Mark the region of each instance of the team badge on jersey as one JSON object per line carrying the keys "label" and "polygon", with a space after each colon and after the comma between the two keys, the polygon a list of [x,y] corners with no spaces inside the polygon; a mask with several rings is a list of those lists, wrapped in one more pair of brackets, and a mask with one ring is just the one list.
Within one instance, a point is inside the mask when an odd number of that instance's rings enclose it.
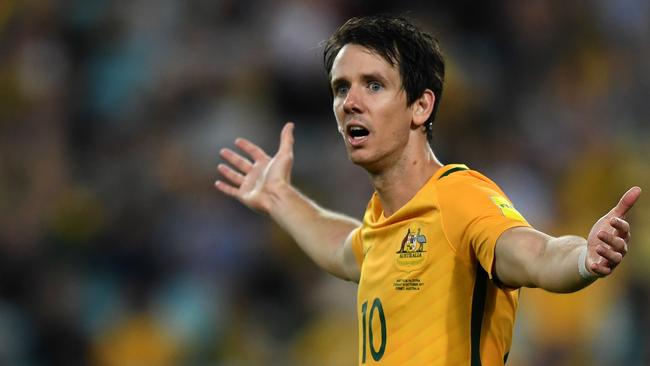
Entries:
{"label": "team badge on jersey", "polygon": [[427,255],[426,244],[427,246],[427,239],[425,235],[421,233],[421,229],[419,227],[416,233],[409,228],[406,234],[400,243],[399,250],[394,254],[396,255],[395,260],[398,268],[405,271],[412,271],[421,268],[426,261]]}

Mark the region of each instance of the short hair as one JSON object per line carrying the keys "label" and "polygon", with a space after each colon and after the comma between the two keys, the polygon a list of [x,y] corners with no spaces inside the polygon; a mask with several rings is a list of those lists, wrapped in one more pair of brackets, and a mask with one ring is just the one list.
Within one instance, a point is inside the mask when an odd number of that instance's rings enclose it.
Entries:
{"label": "short hair", "polygon": [[406,94],[407,106],[412,105],[417,99],[421,97],[426,89],[432,90],[435,96],[434,109],[425,124],[426,133],[428,142],[432,145],[432,126],[442,96],[445,68],[444,59],[437,39],[431,35],[421,30],[403,17],[387,15],[374,15],[370,16],[351,18],[344,24],[326,41],[324,49],[324,62],[326,71],[330,77],[334,60],[342,48],[348,44],[355,44],[366,48],[380,56],[392,66],[398,66],[403,88]]}

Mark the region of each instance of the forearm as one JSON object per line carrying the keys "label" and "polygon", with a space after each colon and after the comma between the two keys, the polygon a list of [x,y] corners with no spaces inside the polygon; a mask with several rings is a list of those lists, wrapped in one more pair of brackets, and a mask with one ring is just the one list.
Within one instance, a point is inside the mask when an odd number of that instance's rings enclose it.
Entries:
{"label": "forearm", "polygon": [[576,236],[564,236],[555,238],[551,237],[546,241],[544,249],[540,256],[537,265],[536,286],[552,292],[565,293],[577,291],[594,282],[581,277],[578,271],[578,262],[580,258],[580,254],[586,249],[587,242],[584,238]]}
{"label": "forearm", "polygon": [[284,185],[274,191],[268,210],[268,213],[273,220],[290,235],[309,257],[319,266],[336,276],[348,279],[348,275],[345,271],[340,256],[343,244],[348,236],[353,230],[361,225],[359,221],[341,214],[324,209],[289,185]]}
{"label": "forearm", "polygon": [[592,281],[585,280],[580,275],[578,269],[578,263],[581,252],[586,249],[586,240],[577,236],[564,236],[556,238],[531,228],[520,227],[511,229],[502,234],[497,243],[495,255],[495,272],[500,281],[509,287],[538,287],[553,292],[566,293],[576,291],[589,285]]}

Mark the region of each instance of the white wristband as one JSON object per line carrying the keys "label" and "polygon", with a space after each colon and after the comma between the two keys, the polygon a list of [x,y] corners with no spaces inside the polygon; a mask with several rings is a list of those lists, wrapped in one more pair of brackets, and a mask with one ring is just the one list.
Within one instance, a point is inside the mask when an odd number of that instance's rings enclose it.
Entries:
{"label": "white wristband", "polygon": [[578,271],[581,277],[586,280],[591,281],[595,281],[598,277],[598,276],[588,271],[586,267],[586,264],[587,246],[583,247],[579,255],[578,262]]}

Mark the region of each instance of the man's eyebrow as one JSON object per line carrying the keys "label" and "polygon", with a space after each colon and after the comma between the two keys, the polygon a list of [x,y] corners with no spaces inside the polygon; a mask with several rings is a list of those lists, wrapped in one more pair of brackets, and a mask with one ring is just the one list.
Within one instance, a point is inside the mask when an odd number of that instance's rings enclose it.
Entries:
{"label": "man's eyebrow", "polygon": [[346,79],[342,77],[335,77],[337,78],[333,78],[330,82],[330,85],[333,86],[333,87],[347,82],[347,79]]}
{"label": "man's eyebrow", "polygon": [[[367,82],[368,81],[379,81],[385,84],[389,83],[388,79],[378,72],[370,72],[372,73],[361,74],[361,79]],[[342,77],[337,77],[332,79],[330,83],[332,86],[336,86],[348,82],[346,78]]]}
{"label": "man's eyebrow", "polygon": [[385,84],[389,82],[387,78],[384,77],[384,76],[377,72],[373,72],[371,73],[363,74],[361,78],[365,81],[379,81]]}

